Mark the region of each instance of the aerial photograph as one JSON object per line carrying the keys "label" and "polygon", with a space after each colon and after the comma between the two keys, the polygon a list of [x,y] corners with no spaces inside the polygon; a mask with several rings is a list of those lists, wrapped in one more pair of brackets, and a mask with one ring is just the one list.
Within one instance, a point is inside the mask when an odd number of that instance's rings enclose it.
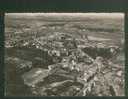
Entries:
{"label": "aerial photograph", "polygon": [[125,78],[124,80],[125,72],[125,57],[124,44],[125,40],[124,33],[124,13],[45,13],[5,13],[5,19],[4,17],[5,25],[5,52],[4,61],[5,65],[4,69],[5,73],[5,96],[125,96]]}

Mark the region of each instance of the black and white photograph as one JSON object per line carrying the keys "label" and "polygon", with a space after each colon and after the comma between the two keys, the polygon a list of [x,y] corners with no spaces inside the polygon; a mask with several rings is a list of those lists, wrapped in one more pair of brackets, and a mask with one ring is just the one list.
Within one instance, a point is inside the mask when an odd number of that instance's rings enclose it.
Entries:
{"label": "black and white photograph", "polygon": [[5,19],[4,17],[5,25],[5,61],[4,59],[5,65],[4,71],[5,73],[5,96],[68,96],[125,96],[125,78],[124,80],[125,72],[125,57],[124,44],[125,40],[124,31],[124,13],[104,13],[97,13],[93,12],[89,13],[45,13],[5,13]]}

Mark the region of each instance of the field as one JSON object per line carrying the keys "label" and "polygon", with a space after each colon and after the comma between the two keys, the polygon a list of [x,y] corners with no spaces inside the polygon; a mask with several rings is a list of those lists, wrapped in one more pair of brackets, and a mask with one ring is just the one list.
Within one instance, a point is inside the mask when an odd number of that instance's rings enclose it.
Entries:
{"label": "field", "polygon": [[[69,94],[71,90],[67,94],[60,92],[59,96],[60,95],[65,96],[84,96],[89,95],[100,96],[123,96],[124,94],[124,36],[124,21],[123,14],[118,14],[110,13],[106,15],[102,13],[88,14],[72,14],[6,14],[5,17],[5,67],[6,83],[5,94],[10,96],[21,95],[26,96],[31,95],[29,96],[37,95],[42,96],[53,95],[57,96],[59,94],[42,94],[45,93],[38,90],[44,90],[43,88],[41,89],[37,88],[37,86],[48,86],[46,83],[57,82],[56,85],[61,81],[60,85],[61,83],[68,84],[72,84],[85,91],[81,92],[78,94]],[[93,92],[86,92],[85,87],[80,81],[74,82],[73,78],[75,74],[72,74],[72,70],[69,74],[62,73],[65,72],[59,69],[60,73],[59,74],[55,74],[51,77],[55,79],[50,82],[49,78],[46,76],[46,82],[41,80],[36,86],[35,82],[33,81],[35,87],[30,87],[26,81],[22,80],[30,77],[25,73],[31,73],[30,71],[34,68],[41,68],[48,70],[48,66],[55,65],[62,62],[65,57],[62,56],[58,58],[56,55],[51,55],[48,53],[44,53],[55,50],[60,51],[64,47],[60,47],[63,42],[65,45],[65,41],[60,40],[59,37],[63,37],[62,34],[67,36],[67,38],[71,39],[75,39],[77,47],[83,45],[86,50],[86,46],[97,46],[98,48],[105,49],[105,52],[108,52],[109,47],[115,47],[115,46],[119,48],[118,54],[114,58],[112,57],[111,59],[107,58],[106,53],[101,53],[105,55],[103,57],[100,52],[99,56],[100,56],[106,60],[119,69],[113,70],[113,66],[111,72],[106,74],[108,81],[112,82],[113,85],[109,86],[111,92],[107,92],[106,89],[107,87],[103,88],[103,85],[97,85],[96,87],[89,89]],[[53,45],[56,47],[49,48],[43,47],[51,44],[50,41],[52,41],[52,47]],[[69,48],[70,43],[65,49],[68,51],[75,48]],[[106,90],[101,93],[95,92],[101,89],[100,88]],[[118,75],[117,72],[121,73],[120,78],[111,75]],[[96,56],[91,56],[92,54],[86,53],[89,55],[95,60],[96,60]],[[77,63],[77,65],[83,64],[86,65],[84,62]],[[111,81],[113,78],[111,77],[115,77],[115,82]],[[92,82],[96,84],[94,80],[88,83],[92,84]],[[120,81],[121,85],[116,83]],[[60,80],[60,81],[54,81],[56,79]],[[50,71],[51,73],[56,71]],[[68,90],[66,86],[65,90]],[[94,73],[95,71],[95,65],[94,68]],[[37,77],[42,77],[41,75]],[[69,57],[70,55],[65,56]],[[67,81],[66,83],[63,81]],[[98,78],[101,79],[103,78]],[[55,89],[58,90],[60,89]]]}

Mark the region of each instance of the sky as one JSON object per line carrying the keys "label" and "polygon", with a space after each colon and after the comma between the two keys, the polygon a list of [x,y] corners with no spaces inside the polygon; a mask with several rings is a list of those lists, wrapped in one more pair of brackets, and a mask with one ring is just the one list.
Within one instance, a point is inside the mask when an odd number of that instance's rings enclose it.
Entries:
{"label": "sky", "polygon": [[82,16],[80,17],[84,16],[83,17],[85,16],[90,17],[88,16],[102,17],[124,17],[124,13],[7,13],[5,15],[9,16],[7,15],[12,16]]}

